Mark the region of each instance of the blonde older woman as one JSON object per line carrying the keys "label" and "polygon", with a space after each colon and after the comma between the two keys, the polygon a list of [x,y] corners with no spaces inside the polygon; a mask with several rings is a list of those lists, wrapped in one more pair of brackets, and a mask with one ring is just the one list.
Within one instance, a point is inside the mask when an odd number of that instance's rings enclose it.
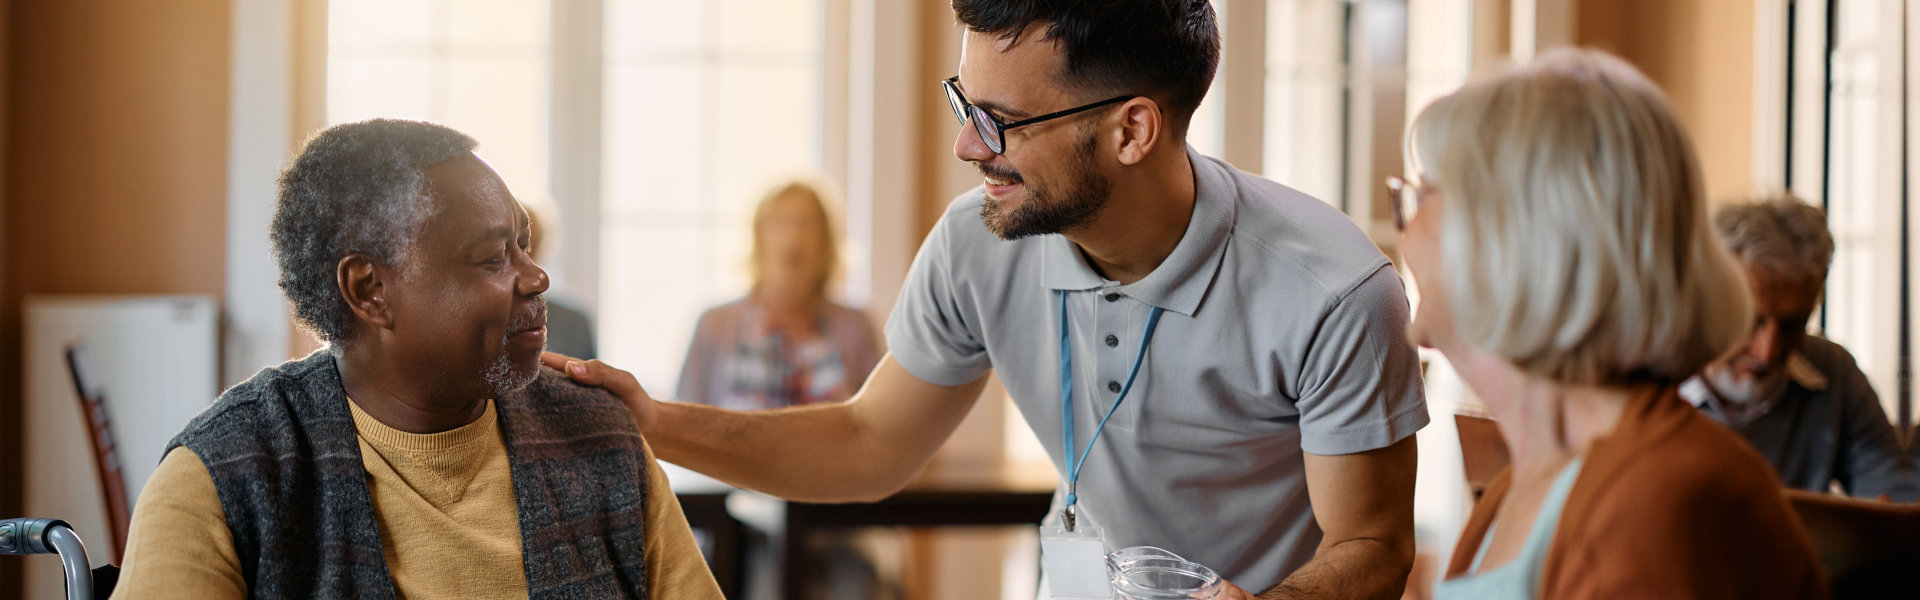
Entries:
{"label": "blonde older woman", "polygon": [[1441,350],[1497,418],[1514,462],[1492,483],[1464,529],[1438,598],[1811,598],[1828,594],[1804,531],[1797,524],[1768,465],[1739,438],[1677,398],[1676,385],[1743,339],[1751,313],[1741,275],[1708,226],[1699,164],[1688,136],[1657,88],[1623,61],[1594,51],[1561,51],[1504,74],[1473,83],[1429,105],[1415,121],[1411,139],[1419,173],[1418,182],[1389,181],[1405,233],[1402,250],[1423,297],[1410,333],[1417,343]]}
{"label": "blonde older woman", "polygon": [[679,400],[741,410],[768,409],[846,400],[863,383],[882,355],[874,328],[860,310],[835,303],[828,297],[828,285],[839,265],[838,246],[826,200],[818,187],[802,180],[775,185],[760,200],[752,218],[751,289],[744,298],[707,310],[698,320],[678,384]]}

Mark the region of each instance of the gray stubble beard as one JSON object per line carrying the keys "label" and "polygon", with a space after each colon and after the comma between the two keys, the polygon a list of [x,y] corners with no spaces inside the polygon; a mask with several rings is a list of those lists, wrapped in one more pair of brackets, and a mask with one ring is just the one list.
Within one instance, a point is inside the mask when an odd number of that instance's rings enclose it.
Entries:
{"label": "gray stubble beard", "polygon": [[[538,364],[524,373],[517,372],[508,351],[512,335],[529,327],[541,315],[547,313],[547,301],[540,296],[537,310],[534,314],[525,316],[517,315],[511,319],[507,328],[508,333],[501,338],[497,358],[482,371],[481,376],[497,398],[520,390],[531,384],[538,377],[539,369]],[[546,348],[543,343],[542,352]]]}

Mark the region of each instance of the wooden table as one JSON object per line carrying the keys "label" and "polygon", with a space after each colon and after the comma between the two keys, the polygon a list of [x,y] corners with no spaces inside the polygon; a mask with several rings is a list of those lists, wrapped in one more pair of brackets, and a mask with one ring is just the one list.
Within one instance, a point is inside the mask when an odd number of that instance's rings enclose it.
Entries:
{"label": "wooden table", "polygon": [[804,595],[805,574],[799,566],[806,564],[807,541],[812,533],[825,530],[871,527],[931,527],[1036,525],[1045,517],[1058,481],[1052,465],[937,465],[930,467],[898,494],[876,503],[818,504],[786,501],[753,491],[742,490],[675,465],[662,463],[687,513],[689,523],[714,537],[712,567],[727,597],[736,597],[743,585],[741,537],[746,526],[767,533],[778,546],[778,563],[781,598],[798,599]]}

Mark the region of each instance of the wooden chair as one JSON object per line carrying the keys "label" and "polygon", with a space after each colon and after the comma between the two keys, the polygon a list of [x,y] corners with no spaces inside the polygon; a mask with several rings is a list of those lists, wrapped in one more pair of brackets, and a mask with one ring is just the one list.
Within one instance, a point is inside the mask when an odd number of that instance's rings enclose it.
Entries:
{"label": "wooden chair", "polygon": [[66,357],[75,386],[77,399],[85,419],[110,527],[112,562],[117,565],[123,558],[131,517],[131,507],[105,403],[103,386],[93,375],[84,345],[76,342],[68,347]]}
{"label": "wooden chair", "polygon": [[1821,493],[1790,489],[1783,492],[1813,540],[1817,556],[1830,580],[1834,598],[1883,598],[1895,595],[1894,590],[1913,590],[1911,572],[1915,565],[1920,565],[1920,505],[1902,504],[1854,499]]}
{"label": "wooden chair", "polygon": [[1508,449],[1494,419],[1490,416],[1468,412],[1455,413],[1456,426],[1460,441],[1465,477],[1474,500],[1478,501],[1493,478],[1511,462]]}

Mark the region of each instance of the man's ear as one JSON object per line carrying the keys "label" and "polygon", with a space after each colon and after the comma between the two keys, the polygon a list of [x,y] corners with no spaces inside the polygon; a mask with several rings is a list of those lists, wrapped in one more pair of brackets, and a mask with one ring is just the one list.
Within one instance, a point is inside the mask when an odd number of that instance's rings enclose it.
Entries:
{"label": "man's ear", "polygon": [[1166,134],[1165,115],[1155,101],[1145,96],[1139,96],[1125,102],[1118,112],[1122,121],[1116,133],[1119,143],[1117,158],[1122,164],[1131,166],[1144,161],[1161,137]]}
{"label": "man's ear", "polygon": [[381,266],[379,262],[366,254],[354,253],[340,259],[336,271],[337,284],[343,298],[358,319],[378,328],[392,328],[393,318],[388,302],[387,278],[392,276],[393,272]]}

